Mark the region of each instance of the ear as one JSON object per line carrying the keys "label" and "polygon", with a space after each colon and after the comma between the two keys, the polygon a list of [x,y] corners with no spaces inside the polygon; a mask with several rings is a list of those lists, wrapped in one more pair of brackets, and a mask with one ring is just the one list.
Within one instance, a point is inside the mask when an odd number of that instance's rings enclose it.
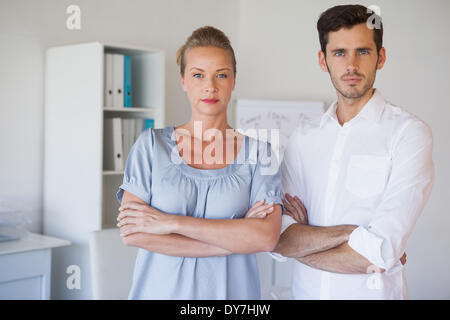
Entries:
{"label": "ear", "polygon": [[180,81],[181,87],[184,89],[182,90],[186,92],[187,90],[185,86],[185,83],[184,78],[182,74],[180,74]]}
{"label": "ear", "polygon": [[379,52],[377,66],[377,70],[378,70],[382,69],[386,61],[386,51],[384,47],[382,47]]}
{"label": "ear", "polygon": [[325,53],[323,51],[319,51],[318,54],[318,58],[319,64],[321,68],[324,72],[329,72],[326,61]]}

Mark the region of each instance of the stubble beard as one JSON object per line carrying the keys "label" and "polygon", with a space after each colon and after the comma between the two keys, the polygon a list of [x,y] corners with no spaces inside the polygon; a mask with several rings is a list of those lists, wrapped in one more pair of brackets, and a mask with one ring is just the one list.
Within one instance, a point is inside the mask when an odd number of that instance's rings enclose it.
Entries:
{"label": "stubble beard", "polygon": [[[375,81],[376,71],[376,66],[372,76],[368,78],[361,74],[357,73],[352,73],[343,75],[339,78],[334,76],[327,63],[328,69],[332,83],[335,88],[344,98],[349,99],[359,99],[367,94],[368,91],[373,88],[373,85]],[[351,76],[357,76],[361,78],[364,83],[363,89],[358,90],[357,86],[353,86],[346,90],[345,90],[340,86],[340,82],[343,81],[343,77],[348,77]]]}

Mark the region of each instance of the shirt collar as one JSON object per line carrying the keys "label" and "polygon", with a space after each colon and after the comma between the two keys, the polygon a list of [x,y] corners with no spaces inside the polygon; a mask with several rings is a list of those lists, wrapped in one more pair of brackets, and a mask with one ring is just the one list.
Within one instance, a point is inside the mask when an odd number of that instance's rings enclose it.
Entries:
{"label": "shirt collar", "polygon": [[[367,119],[375,122],[379,122],[381,118],[381,115],[384,109],[385,104],[385,100],[381,93],[378,89],[374,89],[374,92],[372,96],[369,100],[364,106],[355,118],[359,117]],[[326,120],[331,118],[338,122],[336,111],[337,107],[337,99],[331,105],[326,112],[322,117],[320,123],[320,127],[322,127]]]}

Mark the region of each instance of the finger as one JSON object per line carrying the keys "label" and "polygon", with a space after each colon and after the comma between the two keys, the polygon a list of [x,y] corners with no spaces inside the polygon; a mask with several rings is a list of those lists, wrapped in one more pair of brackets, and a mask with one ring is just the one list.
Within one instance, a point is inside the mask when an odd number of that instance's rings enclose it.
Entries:
{"label": "finger", "polygon": [[295,199],[295,198],[288,194],[286,194],[286,197],[289,202],[295,209],[299,211],[301,210],[301,206],[299,204]]}
{"label": "finger", "polygon": [[132,234],[140,232],[140,227],[135,225],[128,225],[126,226],[121,228],[120,231],[121,231],[120,235],[121,237],[125,237]]}
{"label": "finger", "polygon": [[402,264],[403,265],[407,264],[406,263],[407,258],[406,251],[401,258],[400,259],[400,260]]}
{"label": "finger", "polygon": [[130,201],[132,202],[127,202],[123,204],[119,207],[119,211],[128,210],[126,209],[137,210],[141,210],[144,208],[148,207],[148,206],[141,203]]}
{"label": "finger", "polygon": [[271,207],[273,207],[273,203],[269,204],[268,204],[260,206],[259,207],[250,209],[246,216],[249,217],[254,216],[254,215],[265,211]]}
{"label": "finger", "polygon": [[263,210],[268,207],[273,206],[273,203],[268,203],[270,204],[265,204],[257,206],[254,206],[249,209],[249,211],[258,211]]}
{"label": "finger", "polygon": [[284,202],[285,206],[285,208],[288,214],[298,222],[301,222],[302,218],[300,214],[299,209],[293,205],[294,202],[292,198],[290,199],[293,201],[287,202],[290,200],[287,200]]}
{"label": "finger", "polygon": [[269,215],[274,211],[274,207],[272,207],[264,211],[258,213],[252,216],[254,218],[264,218]]}
{"label": "finger", "polygon": [[127,210],[128,211],[124,211],[119,214],[117,220],[120,220],[126,217],[141,217],[142,215],[143,214],[139,211],[135,211]]}
{"label": "finger", "polygon": [[132,217],[127,217],[122,219],[117,223],[117,227],[119,227],[119,228],[126,225],[132,224],[137,225],[141,222],[140,219]]}
{"label": "finger", "polygon": [[290,211],[292,211],[294,208],[293,207],[287,200],[283,199],[282,200],[283,204],[285,208],[286,209]]}
{"label": "finger", "polygon": [[250,217],[248,216],[252,215],[253,211],[254,210],[262,206],[263,205],[265,200],[261,200],[257,202],[251,207],[250,208],[247,212],[245,216],[246,217]]}
{"label": "finger", "polygon": [[302,209],[298,202],[294,200],[296,199],[292,198],[291,199],[290,201],[292,205],[298,212],[299,214],[302,210]]}
{"label": "finger", "polygon": [[295,195],[294,200],[297,204],[299,204],[300,207],[306,212],[307,212],[306,208],[301,200],[296,196]]}
{"label": "finger", "polygon": [[261,200],[256,202],[251,208],[255,208],[260,206],[264,204],[265,203],[265,199],[263,199]]}

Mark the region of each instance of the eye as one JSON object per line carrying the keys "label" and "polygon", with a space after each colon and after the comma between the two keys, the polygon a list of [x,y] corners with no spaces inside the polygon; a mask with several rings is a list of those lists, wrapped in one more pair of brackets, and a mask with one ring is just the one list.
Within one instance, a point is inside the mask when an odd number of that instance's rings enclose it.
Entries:
{"label": "eye", "polygon": [[339,57],[340,56],[344,56],[344,52],[342,51],[337,51],[337,53],[336,51],[334,55]]}
{"label": "eye", "polygon": [[202,78],[203,77],[202,74],[198,73],[193,74],[193,77],[196,78]]}
{"label": "eye", "polygon": [[222,74],[218,74],[217,77],[220,78],[227,78],[227,74],[221,73]]}
{"label": "eye", "polygon": [[361,49],[359,53],[362,55],[366,55],[369,54],[369,51],[364,49],[362,49],[362,51]]}

